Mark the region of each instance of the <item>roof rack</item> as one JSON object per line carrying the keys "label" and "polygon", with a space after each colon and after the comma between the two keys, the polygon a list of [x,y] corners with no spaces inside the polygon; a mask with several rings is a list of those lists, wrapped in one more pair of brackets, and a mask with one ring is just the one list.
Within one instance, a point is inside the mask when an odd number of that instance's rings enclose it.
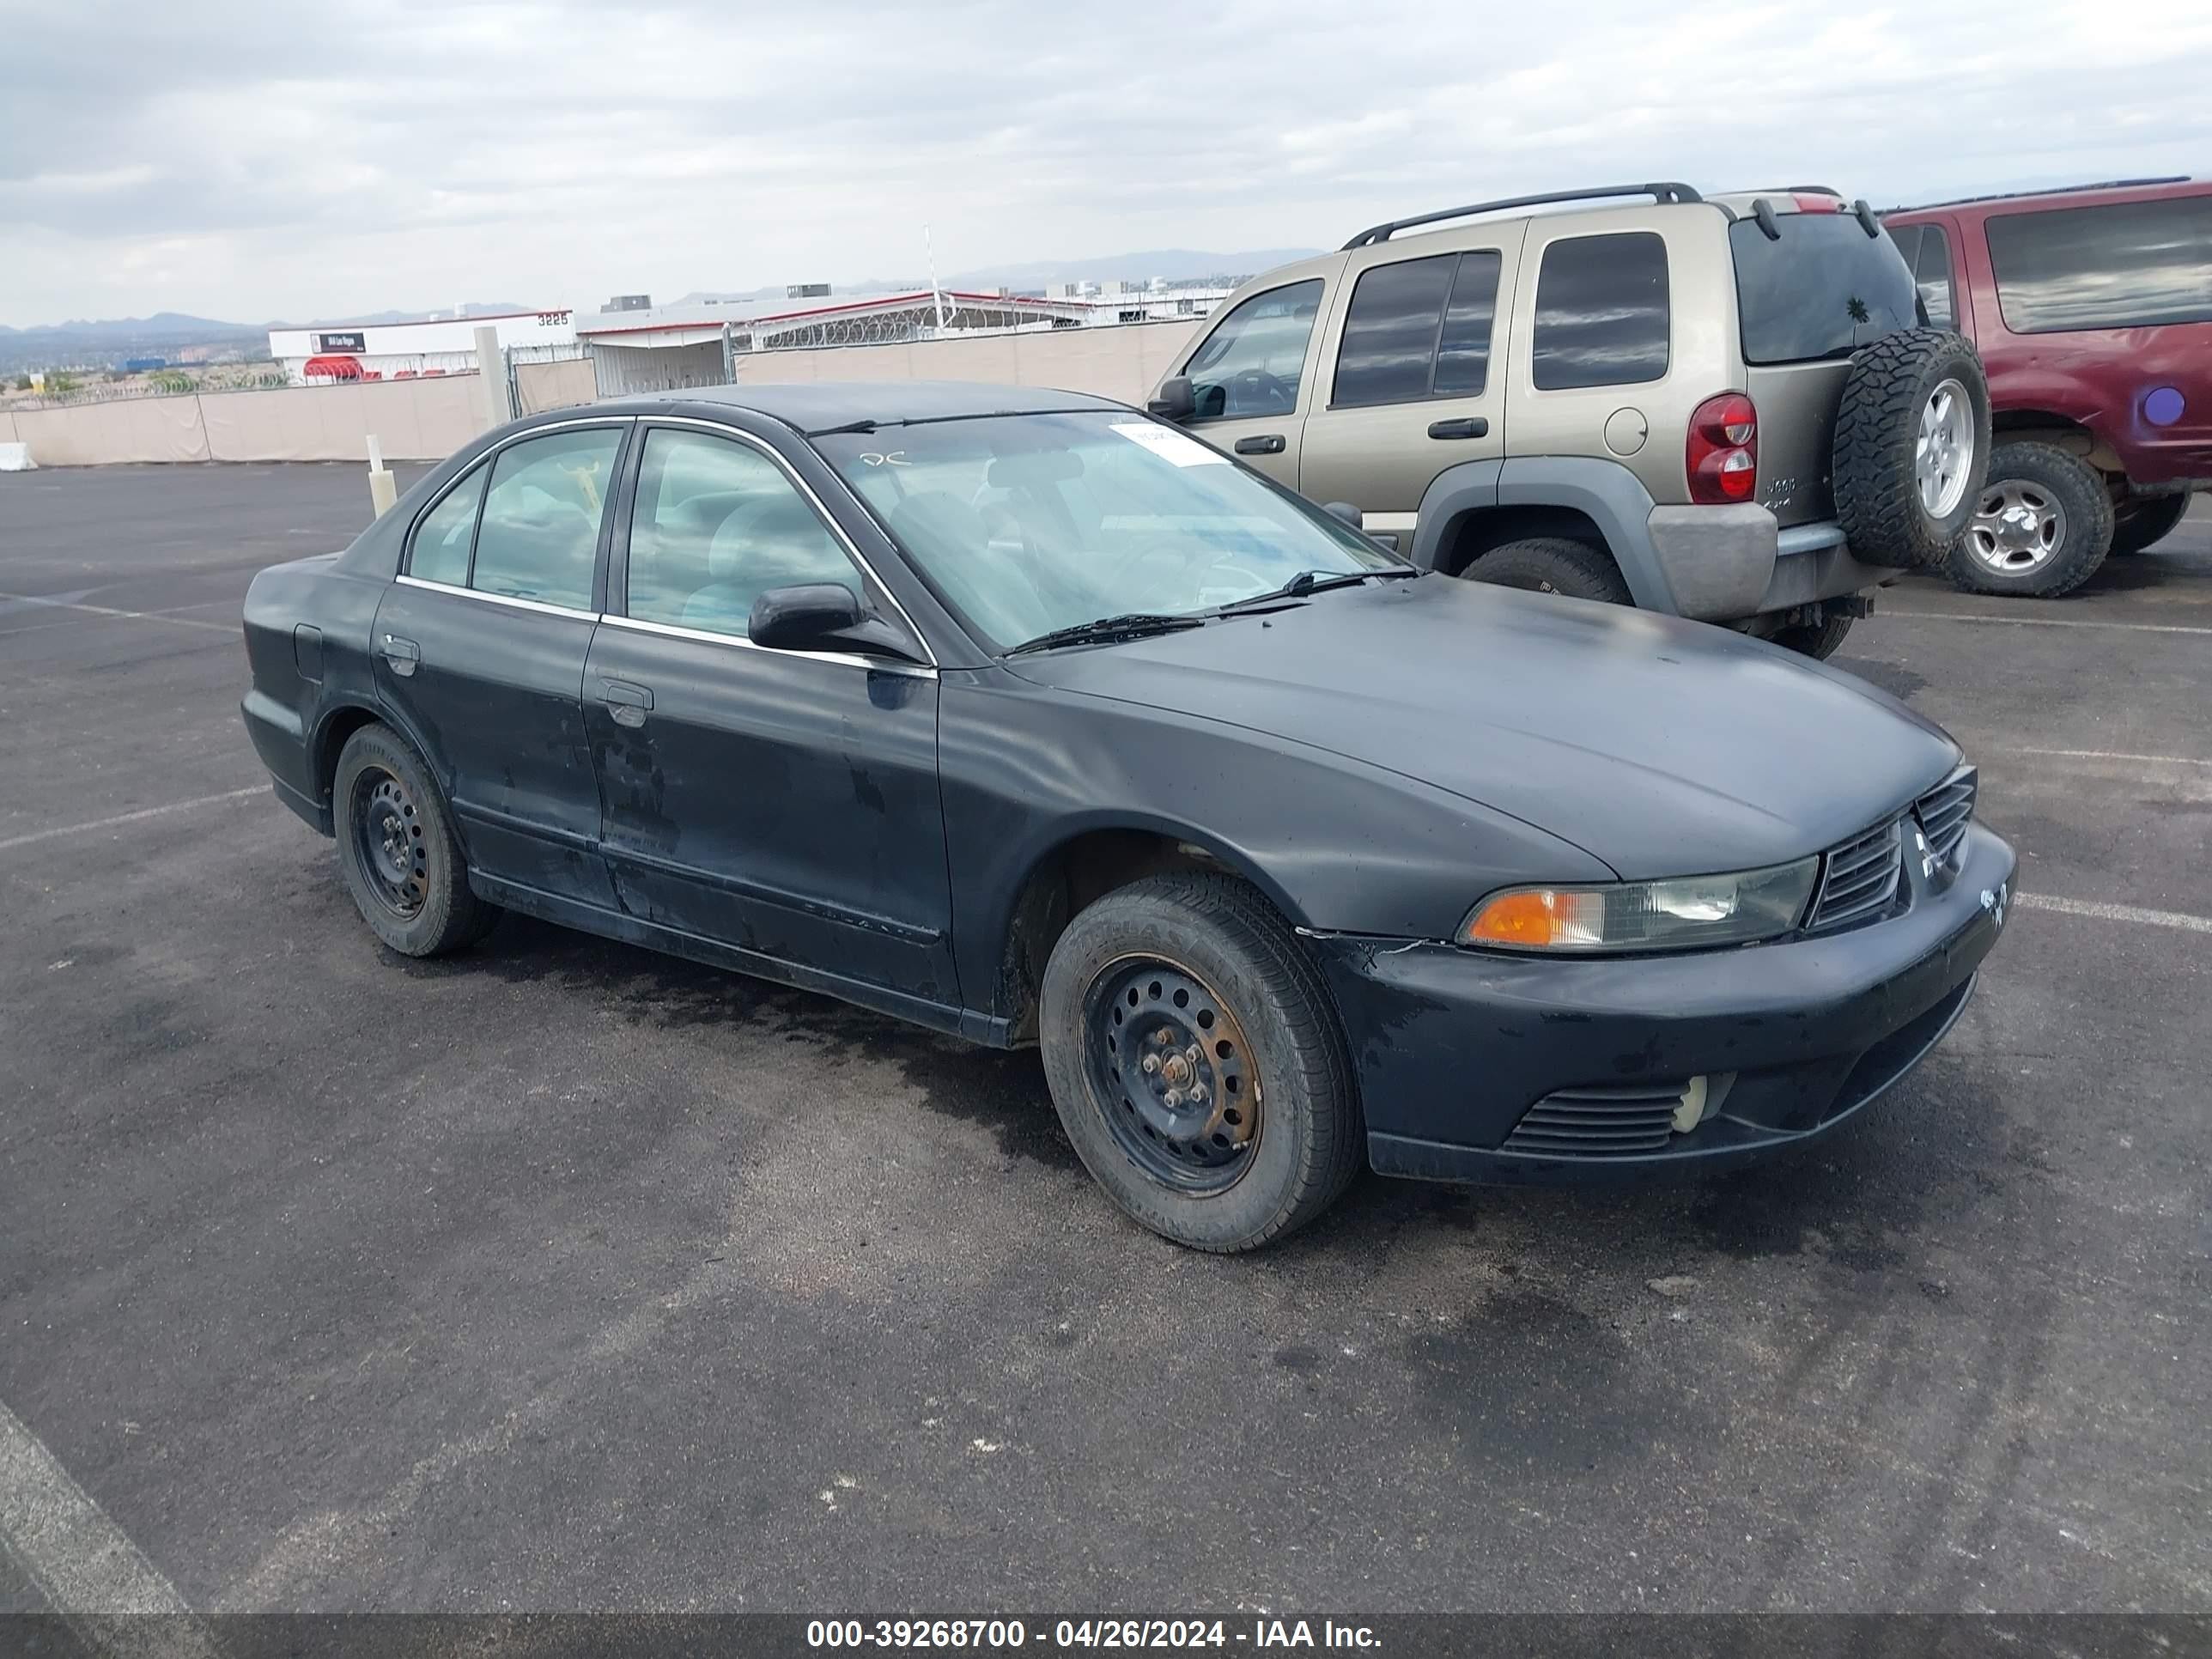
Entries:
{"label": "roof rack", "polygon": [[1428,224],[1504,210],[1621,197],[1650,196],[1661,204],[1698,203],[1703,199],[1698,191],[1686,183],[1661,181],[1595,187],[1504,198],[1438,211],[1381,224],[1361,232],[1343,246],[1346,252],[1389,241],[1395,233]]}
{"label": "roof rack", "polygon": [[1887,210],[1894,213],[1976,204],[1981,203],[2119,189],[2161,185],[2191,182],[2191,174],[2131,178],[2033,190],[1992,193],[1915,204]]}

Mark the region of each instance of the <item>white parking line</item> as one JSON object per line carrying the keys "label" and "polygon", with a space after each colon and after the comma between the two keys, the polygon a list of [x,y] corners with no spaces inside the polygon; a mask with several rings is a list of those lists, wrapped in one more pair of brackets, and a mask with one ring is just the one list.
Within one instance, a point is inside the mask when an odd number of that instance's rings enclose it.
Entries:
{"label": "white parking line", "polygon": [[2212,626],[2199,626],[2110,621],[2082,617],[2062,617],[1920,611],[1916,610],[1892,609],[1878,613],[1885,617],[2008,625],[2110,629],[2212,636]]}
{"label": "white parking line", "polygon": [[2130,752],[1990,745],[1997,752],[2018,756],[2212,768],[2212,760],[2182,757]]}
{"label": "white parking line", "polygon": [[215,1659],[222,1652],[212,1632],[169,1581],[74,1480],[37,1437],[3,1405],[0,1405],[0,1540],[51,1605],[94,1650],[111,1656],[188,1656],[190,1659]]}
{"label": "white parking line", "polygon": [[217,623],[153,611],[140,611],[52,599],[40,596],[0,592],[0,601],[46,608],[75,611],[107,617],[150,621],[231,634],[240,633],[240,624],[234,623]]}
{"label": "white parking line", "polygon": [[173,813],[267,793],[267,784],[162,805],[85,823],[31,832],[0,840],[0,853],[44,841],[88,834]]}
{"label": "white parking line", "polygon": [[2062,914],[2141,926],[2154,926],[2212,934],[2212,918],[2124,905],[2077,900],[2033,892],[2017,895],[2013,902],[2021,908],[2041,909]]}

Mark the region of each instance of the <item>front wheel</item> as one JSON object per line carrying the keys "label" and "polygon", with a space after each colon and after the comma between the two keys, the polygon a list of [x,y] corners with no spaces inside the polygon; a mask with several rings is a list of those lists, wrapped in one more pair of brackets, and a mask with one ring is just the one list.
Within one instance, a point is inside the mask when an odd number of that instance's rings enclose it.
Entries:
{"label": "front wheel", "polygon": [[1948,569],[1955,585],[1969,592],[2053,599],[2072,592],[2096,572],[2113,543],[2112,505],[2102,477],[2081,459],[2053,445],[2022,441],[2001,447],[1994,454],[1977,511],[1949,555]]}
{"label": "front wheel", "polygon": [[1141,1224],[1179,1244],[1223,1254],[1260,1248],[1313,1219],[1340,1194],[1364,1159],[1364,1133],[1348,1059],[1325,984],[1289,929],[1254,888],[1224,875],[1179,872],[1150,878],[1107,894],[1077,915],[1054,945],[1041,988],[1040,1040],[1048,1085],[1061,1122],[1085,1165],[1117,1206]]}

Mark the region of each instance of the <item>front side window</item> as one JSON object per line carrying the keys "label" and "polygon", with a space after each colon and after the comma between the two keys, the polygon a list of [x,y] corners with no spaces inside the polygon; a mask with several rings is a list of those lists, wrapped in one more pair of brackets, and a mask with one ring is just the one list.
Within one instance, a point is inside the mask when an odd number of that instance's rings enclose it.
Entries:
{"label": "front side window", "polygon": [[419,579],[459,586],[466,586],[472,542],[489,467],[482,464],[449,491],[422,520],[415,530],[408,565],[409,574]]}
{"label": "front side window", "polygon": [[1405,567],[1367,538],[1178,429],[1127,412],[1084,411],[918,422],[884,434],[823,435],[816,447],[890,532],[919,573],[990,647],[1001,650],[1059,629],[1135,612],[1187,616],[1279,589],[1302,571],[1324,575]]}
{"label": "front side window", "polygon": [[1192,383],[1197,420],[1288,414],[1296,410],[1306,351],[1319,309],[1323,283],[1317,277],[1250,297],[1228,313],[1193,356],[1183,370]]}
{"label": "front side window", "polygon": [[1360,276],[1347,309],[1332,395],[1333,408],[1402,403],[1437,397],[1480,395],[1485,384],[1501,256],[1493,251],[1427,257],[1371,268]]}
{"label": "front side window", "polygon": [[2197,197],[1993,216],[1986,220],[1985,231],[2002,318],[2011,332],[2027,333],[2212,321],[2212,197]]}
{"label": "front side window", "polygon": [[1547,246],[1540,271],[1534,309],[1531,368],[1534,387],[1553,390],[1646,382],[1662,379],[1668,365],[1670,319],[1668,265],[1664,240],[1654,232],[1632,232],[1559,239]]}
{"label": "front side window", "polygon": [[622,437],[619,428],[603,428],[556,432],[513,444],[500,451],[492,465],[468,585],[479,592],[584,611],[591,610],[599,528]]}
{"label": "front side window", "polygon": [[663,428],[647,434],[630,526],[625,613],[633,618],[744,637],[754,600],[769,588],[799,584],[835,583],[862,593],[858,573],[814,510],[774,459],[749,445],[699,432]]}
{"label": "front side window", "polygon": [[1956,328],[1956,315],[1947,234],[1940,226],[1929,225],[1921,228],[1923,231],[1914,264],[1918,294],[1931,326],[1944,329]]}

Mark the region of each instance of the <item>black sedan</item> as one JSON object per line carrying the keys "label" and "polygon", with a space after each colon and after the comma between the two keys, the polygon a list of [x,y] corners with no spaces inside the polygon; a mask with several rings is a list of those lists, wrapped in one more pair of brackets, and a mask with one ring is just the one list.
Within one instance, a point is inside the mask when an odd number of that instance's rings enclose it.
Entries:
{"label": "black sedan", "polygon": [[434,471],[345,551],[265,569],[246,598],[247,726],[285,804],[337,842],[342,876],[374,933],[410,956],[465,947],[507,908],[837,996],[991,1046],[1036,1045],[1066,1132],[1101,1186],[1136,1220],[1182,1243],[1221,1251],[1260,1246],[1318,1214],[1359,1167],[1453,1181],[1575,1180],[1752,1159],[1833,1128],[1909,1070],[1957,1019],[2005,918],[2014,855],[1973,820],[1976,775],[1943,732],[1861,682],[1717,628],[1420,574],[1339,520],[1180,432],[1107,401],[1060,392],[915,383],[722,389],[545,415],[488,434]]}

